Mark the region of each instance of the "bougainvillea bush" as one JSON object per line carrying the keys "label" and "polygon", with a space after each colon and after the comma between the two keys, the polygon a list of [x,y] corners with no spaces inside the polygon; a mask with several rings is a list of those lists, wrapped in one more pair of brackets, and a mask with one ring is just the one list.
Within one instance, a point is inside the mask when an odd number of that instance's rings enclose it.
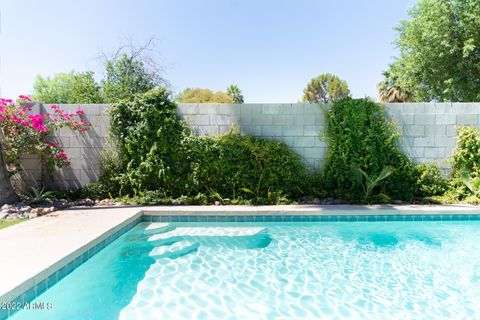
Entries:
{"label": "bougainvillea bush", "polygon": [[3,146],[5,160],[11,174],[15,174],[20,163],[20,156],[26,154],[33,154],[40,155],[48,168],[59,167],[63,167],[70,164],[70,160],[60,145],[52,141],[51,133],[56,129],[67,127],[74,131],[86,131],[91,127],[84,115],[84,111],[80,109],[73,113],[68,113],[62,110],[56,105],[52,105],[49,111],[44,113],[39,114],[31,112],[31,108],[27,106],[27,102],[31,101],[28,96],[20,96],[16,102],[10,99],[0,99],[0,125],[2,133],[2,137],[1,141]]}

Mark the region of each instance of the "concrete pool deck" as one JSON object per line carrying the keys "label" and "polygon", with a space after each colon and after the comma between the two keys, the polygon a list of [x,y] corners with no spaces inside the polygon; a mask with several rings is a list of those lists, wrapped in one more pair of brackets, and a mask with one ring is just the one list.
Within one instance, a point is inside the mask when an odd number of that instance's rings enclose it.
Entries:
{"label": "concrete pool deck", "polygon": [[49,278],[65,265],[72,262],[94,246],[133,222],[138,221],[142,215],[179,215],[183,216],[194,215],[202,216],[229,215],[353,215],[357,216],[366,215],[397,215],[431,215],[446,212],[450,214],[459,214],[480,215],[480,207],[467,205],[444,205],[440,206],[414,205],[389,205],[367,206],[333,205],[326,206],[306,205],[287,205],[283,206],[160,206],[138,207],[108,207],[76,208],[59,211],[0,230],[0,303],[7,303],[17,298],[23,293]]}

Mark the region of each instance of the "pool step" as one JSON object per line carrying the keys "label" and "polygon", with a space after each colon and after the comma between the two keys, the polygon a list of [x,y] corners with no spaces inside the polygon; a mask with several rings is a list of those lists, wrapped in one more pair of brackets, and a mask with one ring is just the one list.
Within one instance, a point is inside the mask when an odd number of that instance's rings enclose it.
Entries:
{"label": "pool step", "polygon": [[155,234],[162,233],[174,230],[176,228],[169,223],[150,223],[145,229],[145,233],[148,234]]}
{"label": "pool step", "polygon": [[197,250],[200,244],[196,242],[186,241],[180,241],[172,244],[158,247],[156,247],[151,251],[149,255],[158,259],[163,258],[167,258],[174,259],[188,254]]}
{"label": "pool step", "polygon": [[181,237],[238,237],[253,236],[258,234],[265,230],[265,228],[259,227],[200,227],[196,228],[188,227],[179,227],[172,230],[164,233],[152,235],[147,241],[161,241],[169,239],[173,239]]}

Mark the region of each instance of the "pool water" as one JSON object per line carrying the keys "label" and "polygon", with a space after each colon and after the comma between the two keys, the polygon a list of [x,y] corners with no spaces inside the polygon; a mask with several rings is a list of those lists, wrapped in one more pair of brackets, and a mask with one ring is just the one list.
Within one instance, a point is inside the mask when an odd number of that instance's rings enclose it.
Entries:
{"label": "pool water", "polygon": [[173,223],[165,228],[145,230],[151,223],[140,223],[39,296],[34,301],[52,303],[52,310],[23,310],[13,315],[12,319],[102,319],[163,319],[421,319],[480,319],[480,221],[455,221],[451,222],[391,222],[231,223]]}

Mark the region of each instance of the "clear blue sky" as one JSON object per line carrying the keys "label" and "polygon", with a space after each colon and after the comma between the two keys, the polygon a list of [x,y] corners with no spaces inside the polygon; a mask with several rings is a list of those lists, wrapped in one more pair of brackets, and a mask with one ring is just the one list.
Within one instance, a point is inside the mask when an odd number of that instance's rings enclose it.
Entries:
{"label": "clear blue sky", "polygon": [[297,102],[302,96],[303,88],[312,77],[325,72],[334,73],[347,80],[354,97],[376,96],[376,85],[381,79],[381,74],[397,51],[392,43],[395,38],[394,26],[407,17],[407,10],[414,4],[414,0],[274,0],[135,0],[83,0],[79,1],[51,0],[0,0],[1,9],[0,62],[0,83],[2,97],[12,97],[31,92],[36,74],[51,75],[58,72],[93,70],[100,79],[102,70],[98,57],[100,51],[111,52],[128,36],[140,44],[152,36],[157,39],[155,51],[159,63],[165,67],[165,77],[177,92],[188,86],[223,90],[230,84],[235,83],[241,88],[247,102]]}

